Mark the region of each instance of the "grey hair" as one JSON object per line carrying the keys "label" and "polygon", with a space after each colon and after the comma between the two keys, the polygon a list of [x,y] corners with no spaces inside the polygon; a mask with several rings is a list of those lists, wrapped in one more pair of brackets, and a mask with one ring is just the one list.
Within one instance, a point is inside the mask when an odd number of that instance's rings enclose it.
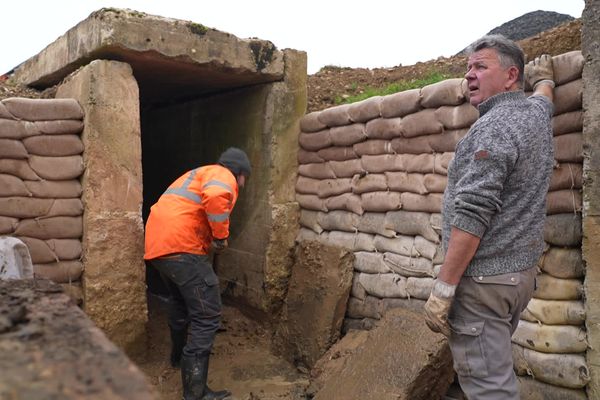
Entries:
{"label": "grey hair", "polygon": [[518,67],[519,75],[517,82],[519,87],[523,87],[524,77],[524,71],[525,59],[524,52],[518,44],[502,35],[486,35],[477,40],[467,47],[466,52],[468,56],[478,51],[485,49],[493,49],[497,51],[499,60],[502,67],[507,68],[514,66]]}

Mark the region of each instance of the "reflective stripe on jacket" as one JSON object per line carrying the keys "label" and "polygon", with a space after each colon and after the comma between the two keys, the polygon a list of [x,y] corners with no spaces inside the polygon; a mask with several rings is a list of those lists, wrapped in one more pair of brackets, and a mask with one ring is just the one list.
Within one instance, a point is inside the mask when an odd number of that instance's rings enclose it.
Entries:
{"label": "reflective stripe on jacket", "polygon": [[195,254],[208,254],[212,239],[226,239],[229,235],[229,217],[238,197],[238,187],[235,176],[226,168],[220,165],[208,165],[187,172],[173,182],[152,207],[146,224],[145,243],[145,259],[151,259],[174,253],[183,252]]}

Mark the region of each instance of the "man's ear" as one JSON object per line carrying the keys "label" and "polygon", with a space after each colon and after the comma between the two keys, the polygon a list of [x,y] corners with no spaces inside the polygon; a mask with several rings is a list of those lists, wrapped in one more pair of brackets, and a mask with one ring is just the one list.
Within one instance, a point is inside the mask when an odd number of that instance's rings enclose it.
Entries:
{"label": "man's ear", "polygon": [[519,87],[519,71],[518,67],[514,66],[509,67],[508,70],[508,78],[505,87],[507,90],[511,90],[515,88],[515,87]]}

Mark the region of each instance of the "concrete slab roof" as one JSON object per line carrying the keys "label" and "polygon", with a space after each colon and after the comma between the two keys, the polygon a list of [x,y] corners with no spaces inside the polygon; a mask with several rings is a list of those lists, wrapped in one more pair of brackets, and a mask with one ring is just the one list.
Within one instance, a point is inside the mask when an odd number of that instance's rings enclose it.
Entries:
{"label": "concrete slab roof", "polygon": [[95,12],[49,45],[38,54],[17,67],[11,79],[17,82],[41,89],[55,85],[72,72],[95,59],[117,60],[129,63],[140,86],[141,97],[151,102],[167,99],[182,98],[256,84],[281,80],[284,72],[283,52],[278,50],[270,41],[255,39],[240,39],[230,34],[192,22],[161,17],[125,9],[103,8]]}

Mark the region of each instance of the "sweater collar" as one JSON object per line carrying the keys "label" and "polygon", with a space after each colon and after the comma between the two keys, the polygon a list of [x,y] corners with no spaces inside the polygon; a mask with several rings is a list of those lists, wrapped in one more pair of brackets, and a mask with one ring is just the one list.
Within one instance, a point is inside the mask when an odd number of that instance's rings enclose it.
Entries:
{"label": "sweater collar", "polygon": [[490,97],[487,99],[478,106],[480,117],[484,115],[494,107],[501,104],[517,104],[521,101],[526,98],[525,94],[521,89],[516,91],[503,92]]}

